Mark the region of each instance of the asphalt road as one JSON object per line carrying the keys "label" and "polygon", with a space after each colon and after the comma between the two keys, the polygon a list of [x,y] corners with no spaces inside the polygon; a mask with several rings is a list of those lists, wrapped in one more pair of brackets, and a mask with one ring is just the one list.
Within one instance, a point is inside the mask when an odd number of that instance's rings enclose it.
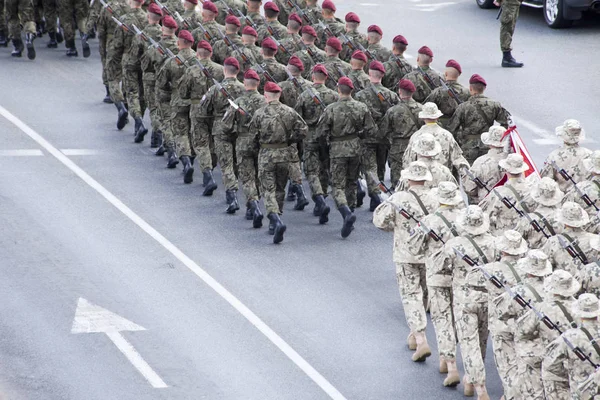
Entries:
{"label": "asphalt road", "polygon": [[[265,228],[255,231],[241,215],[227,216],[221,187],[212,198],[202,198],[199,182],[184,186],[179,172],[165,169],[165,160],[151,155],[147,140],[142,146],[132,143],[132,124],[119,133],[115,127],[115,107],[101,103],[103,94],[96,40],[91,59],[66,59],[63,50],[45,49],[38,39],[38,60],[12,59],[8,50],[0,49],[0,133],[0,245],[4,253],[0,261],[0,397],[11,399],[323,399],[340,394],[349,399],[462,398],[462,385],[457,390],[443,389],[435,355],[424,364],[413,364],[404,342],[408,333],[395,281],[391,236],[373,227],[369,210],[359,209],[357,228],[347,241],[339,238],[340,216],[333,211],[329,225],[320,227],[309,211],[293,212],[288,202],[284,218],[289,228],[283,245],[272,245]],[[593,68],[598,62],[598,19],[584,21],[568,31],[553,31],[545,27],[540,11],[524,9],[516,31],[515,55],[527,64],[522,70],[501,69],[496,12],[479,10],[472,1],[426,3],[385,1],[372,4],[337,0],[339,16],[352,9],[361,15],[364,29],[374,22],[383,28],[387,44],[397,32],[407,36],[411,55],[425,43],[437,54],[433,66],[441,70],[448,57],[461,61],[465,78],[476,72],[487,78],[490,96],[500,100],[514,115],[538,166],[554,145],[553,128],[567,118],[581,119],[590,139],[598,140],[597,95],[600,85],[593,77]],[[168,387],[154,388],[104,333],[71,333],[77,305],[81,297],[146,329],[119,332]],[[500,398],[502,391],[488,348],[488,388],[493,398]],[[35,141],[38,133],[48,144]]]}

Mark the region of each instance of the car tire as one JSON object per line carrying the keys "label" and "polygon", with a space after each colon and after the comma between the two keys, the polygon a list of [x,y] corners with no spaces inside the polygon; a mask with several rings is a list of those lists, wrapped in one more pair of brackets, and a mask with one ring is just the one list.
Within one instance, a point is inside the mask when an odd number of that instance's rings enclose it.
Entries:
{"label": "car tire", "polygon": [[568,27],[574,22],[565,18],[563,10],[564,4],[564,0],[544,0],[544,4],[543,11],[545,20],[547,24],[550,28],[557,29]]}
{"label": "car tire", "polygon": [[495,7],[493,3],[495,1],[493,0],[476,0],[477,5],[481,8],[484,9],[490,9]]}

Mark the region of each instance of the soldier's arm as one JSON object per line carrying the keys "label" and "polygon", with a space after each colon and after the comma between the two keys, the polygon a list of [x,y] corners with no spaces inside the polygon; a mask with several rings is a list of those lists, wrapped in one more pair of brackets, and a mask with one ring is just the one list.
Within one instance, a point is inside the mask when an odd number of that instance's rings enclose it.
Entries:
{"label": "soldier's arm", "polygon": [[88,16],[86,22],[86,33],[87,33],[91,32],[94,26],[98,23],[99,19],[99,18],[103,9],[100,2],[96,1],[89,9],[89,11]]}
{"label": "soldier's arm", "polygon": [[333,121],[332,109],[329,105],[324,111],[318,121],[315,135],[317,139],[325,140],[329,138],[331,133],[331,129]]}
{"label": "soldier's arm", "polygon": [[508,119],[510,115],[510,114],[505,108],[500,105],[500,103],[497,103],[497,107],[496,114],[494,119],[502,126],[505,128],[508,128]]}
{"label": "soldier's arm", "polygon": [[306,138],[308,127],[306,123],[302,117],[292,109],[289,117],[293,123],[293,134],[291,138],[293,142],[299,143]]}
{"label": "soldier's arm", "polygon": [[373,213],[373,224],[378,228],[385,231],[394,231],[396,224],[396,210],[394,206],[388,201],[382,203],[377,207]]}
{"label": "soldier's arm", "polygon": [[370,137],[376,137],[380,135],[379,130],[371,114],[368,110],[366,106],[364,106],[365,111],[363,115],[363,131],[362,138],[369,136]]}
{"label": "soldier's arm", "polygon": [[568,380],[568,375],[564,365],[568,358],[568,349],[563,339],[564,334],[563,334],[550,343],[546,349],[544,358],[542,362],[542,379],[544,382],[553,381],[561,381]]}
{"label": "soldier's arm", "polygon": [[461,104],[456,109],[446,129],[455,135],[458,131],[462,124],[465,107]]}

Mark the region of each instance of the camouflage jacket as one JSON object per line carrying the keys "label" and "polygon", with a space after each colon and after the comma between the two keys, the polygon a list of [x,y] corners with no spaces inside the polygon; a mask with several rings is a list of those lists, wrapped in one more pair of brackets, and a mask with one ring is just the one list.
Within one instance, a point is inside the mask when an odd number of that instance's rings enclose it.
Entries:
{"label": "camouflage jacket", "polygon": [[171,13],[179,12],[180,14],[184,12],[184,10],[182,2],[178,0],[164,0],[166,1],[161,2]]}
{"label": "camouflage jacket", "polygon": [[235,99],[235,103],[246,113],[244,115],[231,106],[229,108],[224,115],[222,127],[223,131],[226,135],[241,137],[251,137],[250,124],[253,114],[260,108],[266,105],[266,99],[256,90],[251,90],[243,93],[242,95]]}
{"label": "camouflage jacket", "polygon": [[[99,1],[90,5],[88,15],[86,21],[86,32],[90,32],[96,24],[99,36],[110,36],[112,37],[117,26],[115,22],[111,19],[112,14],[105,9]],[[123,15],[129,10],[126,2],[121,0],[115,0],[110,2],[110,4],[116,16]]]}
{"label": "camouflage jacket", "polygon": [[[339,56],[343,61],[349,62],[354,51],[358,50],[359,46],[356,44],[358,43],[366,48],[368,45],[368,43],[366,35],[360,32],[356,31],[352,31],[346,32],[342,31],[338,38],[342,44],[342,50]],[[342,36],[346,36],[351,42],[350,44],[346,43],[346,39]]]}
{"label": "camouflage jacket", "polygon": [[[575,182],[582,182],[588,177],[588,171],[583,165],[582,161],[587,158],[592,154],[592,150],[576,145],[570,145],[564,144],[564,146],[551,152],[545,162],[544,166],[540,172],[542,177],[549,177],[556,181],[562,191],[566,192],[572,188],[572,183],[561,176],[552,166],[552,162],[555,162],[559,168],[564,169],[572,176]],[[586,205],[583,209],[587,209]]]}
{"label": "camouflage jacket", "polygon": [[[513,297],[504,298],[505,290],[498,288],[488,280],[486,280],[486,285],[488,293],[489,328],[492,335],[501,335],[507,340],[512,341],[514,332],[514,322],[512,312],[516,310],[512,308]],[[484,266],[485,270],[491,275],[497,278],[501,282],[513,290],[515,290],[517,285],[522,282],[522,278],[517,271],[516,265],[519,256],[507,256],[498,261],[492,262]],[[501,311],[509,311],[502,315]],[[507,299],[510,303],[506,302]]]}
{"label": "camouflage jacket", "polygon": [[[186,70],[179,83],[179,94],[182,99],[189,100],[191,104],[198,104],[202,98],[208,91],[210,87],[214,85],[214,81],[206,77],[200,66],[194,65]],[[216,80],[220,82],[224,78],[222,66],[209,59],[207,60],[199,60]]]}
{"label": "camouflage jacket", "polygon": [[[246,2],[239,0],[219,0],[214,3],[217,7],[219,12],[215,19],[220,25],[225,25],[225,19],[229,14],[226,5],[228,6],[236,12],[237,10],[241,11],[245,16],[247,9]],[[235,16],[239,18],[236,14]],[[226,4],[225,6],[224,1]]]}
{"label": "camouflage jacket", "polygon": [[[371,83],[370,85],[356,94],[355,99],[367,105],[377,126],[380,127],[380,126],[387,111],[394,106],[401,102],[398,96],[395,92],[389,90],[379,83],[375,84]],[[373,141],[366,140],[370,143],[379,143],[381,140]],[[379,97],[379,93],[384,97],[383,102]],[[383,134],[379,136],[383,137]]]}
{"label": "camouflage jacket", "polygon": [[[455,99],[451,97],[448,91],[442,87],[435,88],[424,101],[426,102],[431,102],[435,103],[444,115],[440,120],[443,126],[448,124],[455,111],[459,104]],[[447,81],[447,86],[454,90],[460,101],[464,102],[468,100],[470,96],[469,90],[456,81]]]}
{"label": "camouflage jacket", "polygon": [[[223,134],[222,128],[223,122],[223,117],[230,106],[228,99],[216,85],[212,85],[201,100],[199,110],[203,116],[214,116],[214,122],[212,134],[215,136]],[[245,91],[244,85],[235,78],[224,78],[220,83],[223,88],[228,92],[232,99],[235,99],[241,96]]]}
{"label": "camouflage jacket", "polygon": [[[313,44],[314,45],[306,46],[308,50],[301,50],[293,54],[300,58],[304,66],[304,71],[302,75],[305,79],[311,79],[312,70],[315,65],[319,63],[323,63],[326,57],[325,52],[317,47]],[[309,53],[309,49],[312,54],[312,57]]]}
{"label": "camouflage jacket", "polygon": [[577,279],[582,283],[582,289],[584,292],[593,294],[598,297],[600,296],[600,261],[597,261],[589,263],[581,270]]}
{"label": "camouflage jacket", "polygon": [[455,134],[459,143],[462,144],[466,141],[472,138],[479,138],[483,132],[486,132],[496,121],[505,128],[508,126],[508,112],[502,107],[500,103],[488,98],[483,95],[478,94],[470,97],[468,100],[457,107],[448,125],[448,130]]}
{"label": "camouflage jacket", "polygon": [[[130,49],[135,37],[134,31],[129,32],[120,27],[116,26],[112,42],[109,50],[109,61],[113,65],[121,65],[127,69],[136,69],[139,65],[139,58],[131,58]],[[146,13],[143,9],[129,9],[127,13],[120,17],[122,23],[130,26],[134,24],[140,29],[143,30],[148,23]]]}
{"label": "camouflage jacket", "polygon": [[527,195],[532,189],[532,181],[521,177],[519,178],[509,178],[505,184],[494,189],[494,193],[492,193],[483,199],[479,205],[489,215],[491,232],[497,236],[502,235],[505,230],[510,229],[515,229],[520,221],[521,218],[515,210],[506,206],[500,198],[505,198],[513,204],[521,211],[525,211],[524,203],[528,210],[533,210],[535,207],[535,203],[527,201]]}
{"label": "camouflage jacket", "polygon": [[[170,59],[166,56],[159,53],[157,49],[152,48],[147,51],[146,56],[149,60],[149,61],[146,65],[149,70],[151,69],[153,73],[147,77],[150,79],[154,79],[155,83],[155,97],[158,102],[169,105],[171,97],[171,89],[170,85],[165,85],[164,88],[160,88],[158,84],[159,78],[167,71],[163,71],[163,67]],[[178,54],[177,39],[173,36],[166,37],[164,35],[159,43],[164,47],[170,49],[174,54]],[[145,67],[143,63],[141,67]]]}
{"label": "camouflage jacket", "polygon": [[[390,50],[384,46],[380,43],[375,43],[373,44],[369,44],[367,48],[367,49],[375,58],[377,60],[383,63],[387,62],[392,54],[391,50]],[[368,65],[365,67],[368,68]]]}
{"label": "camouflage jacket", "polygon": [[324,19],[322,15],[322,7],[317,4],[313,5],[315,6],[306,6],[305,11],[309,16],[310,20],[318,22],[319,21],[323,21]]}
{"label": "camouflage jacket", "polygon": [[410,137],[409,143],[407,149],[404,154],[403,161],[403,165],[406,169],[410,163],[416,160],[417,156],[411,148],[413,143],[422,135],[426,133],[432,134],[436,140],[442,145],[442,152],[435,158],[442,164],[451,169],[453,167],[459,170],[463,167],[469,167],[469,165],[465,158],[463,157],[461,148],[459,147],[451,133],[434,123],[424,125]]}
{"label": "camouflage jacket", "polygon": [[[297,100],[295,104],[295,111],[306,121],[308,128],[308,133],[305,141],[309,147],[317,143],[316,134],[316,130],[320,119],[324,112],[324,108],[337,101],[338,99],[338,93],[328,88],[322,84],[312,84],[308,81],[304,81],[310,86],[306,86],[307,90],[305,90],[297,96]],[[316,95],[322,102],[323,106],[318,105],[312,97]]]}
{"label": "camouflage jacket", "polygon": [[295,108],[298,101],[300,95],[307,87],[312,85],[312,82],[309,81],[300,76],[297,76],[296,79],[298,86],[290,79],[284,81],[279,83],[279,85],[282,89],[282,93],[280,98],[280,102],[292,108]]}
{"label": "camouflage jacket", "polygon": [[[333,18],[327,19],[323,18],[322,23],[332,31],[334,37],[336,37],[345,31],[345,24],[337,18]],[[317,46],[321,49],[325,49],[326,43],[330,36],[326,32],[324,28],[323,28],[318,24],[314,26],[317,33]]]}
{"label": "camouflage jacket", "polygon": [[200,22],[202,22],[202,18],[201,13],[195,10],[185,10],[180,14],[184,20],[183,24],[174,17],[178,24],[180,29],[185,29],[191,32],[198,28]]}
{"label": "camouflage jacket", "polygon": [[397,91],[399,81],[405,77],[408,74],[413,71],[413,68],[407,60],[401,55],[397,56],[391,53],[389,60],[384,63],[384,65],[386,72],[384,77],[382,80],[382,84],[387,88],[393,91]]}
{"label": "camouflage jacket", "polygon": [[[274,39],[278,40],[278,41],[288,37],[287,28],[278,21],[271,21],[259,26],[258,32],[258,43],[262,43],[265,38],[273,36]],[[269,27],[274,31],[274,36],[269,31]]]}
{"label": "camouflage jacket", "polygon": [[[540,204],[536,207],[535,211],[529,214],[530,218],[538,223],[545,233],[552,236],[555,234],[561,233],[564,225],[558,222],[557,217],[558,206],[556,207],[548,207]],[[537,232],[527,218],[521,218],[519,221],[515,230],[517,230],[528,243],[530,249],[541,249],[548,240],[542,231]]]}
{"label": "camouflage jacket", "polygon": [[370,85],[370,80],[367,74],[361,69],[357,69],[355,70],[350,70],[347,74],[348,78],[352,80],[354,87],[354,96],[358,92],[364,89]]}
{"label": "camouflage jacket", "polygon": [[[572,257],[566,249],[562,247],[558,235],[548,239],[542,249],[548,256],[549,261],[552,263],[553,269],[561,269],[567,271],[576,278],[584,266],[580,259]],[[598,250],[593,249],[590,243],[596,235],[590,233],[585,231],[580,228],[565,227],[561,235],[566,243],[574,241],[588,261],[598,259]],[[564,235],[568,235],[572,240],[567,239]]]}
{"label": "camouflage jacket", "polygon": [[[424,78],[422,73],[416,68],[412,71],[406,74],[403,78],[409,80],[415,85],[416,91],[413,95],[413,98],[418,102],[423,104],[425,100],[434,89],[440,86],[440,77],[439,73],[432,69],[427,67],[421,67],[421,70],[429,77],[431,84],[427,82],[426,78]],[[432,88],[431,83],[433,86]]]}
{"label": "camouflage jacket", "polygon": [[327,87],[333,90],[337,90],[337,82],[340,78],[349,74],[351,70],[351,66],[347,63],[338,57],[327,56],[323,63],[327,70],[329,79],[326,82]]}
{"label": "camouflage jacket", "polygon": [[[494,187],[500,180],[504,176],[504,172],[499,168],[498,163],[502,159],[506,158],[508,154],[502,148],[490,148],[488,153],[476,159],[470,169],[470,172],[484,184],[489,188]],[[466,192],[475,204],[479,203],[488,193],[485,188],[479,188],[473,180],[469,179],[465,179],[462,183]]]}
{"label": "camouflage jacket", "polygon": [[[249,57],[251,56],[250,52],[246,50],[244,46],[240,36],[234,33],[235,34],[227,34],[226,36],[232,43],[232,47],[230,47],[226,44],[225,40],[220,38],[214,43],[213,48],[213,60],[217,63],[222,65],[227,57],[232,56],[236,58],[240,64],[240,69],[244,70],[244,62],[241,54],[238,53],[244,52],[244,56]],[[239,50],[239,52],[234,50],[233,46],[236,46]]]}
{"label": "camouflage jacket", "polygon": [[171,90],[171,98],[170,105],[173,107],[185,107],[190,105],[189,101],[181,99],[179,95],[179,81],[189,67],[195,64],[196,53],[191,49],[181,49],[178,54],[178,59],[184,61],[183,65],[178,64],[175,58],[167,60],[158,75],[156,84],[159,89],[167,92]]}
{"label": "camouflage jacket", "polygon": [[287,65],[292,55],[301,49],[301,45],[299,44],[301,40],[301,36],[295,33],[291,33],[285,38],[279,41],[280,43],[287,52],[281,50],[276,53],[276,57],[277,61],[283,65]]}
{"label": "camouflage jacket", "polygon": [[[360,139],[369,136],[375,136],[377,128],[368,110],[367,106],[351,98],[341,98],[336,102],[329,105],[323,113],[318,123],[317,132],[317,139],[321,138],[328,141],[330,145],[330,158],[358,157],[361,152],[361,146]],[[304,91],[303,96],[308,94]]]}
{"label": "camouflage jacket", "polygon": [[[597,212],[593,206],[588,206],[582,198],[578,191],[578,189],[583,193],[587,195],[591,201],[595,203],[600,207],[600,176],[591,176],[588,180],[576,181],[577,182],[577,190],[571,183],[571,185],[566,192],[565,201],[572,201],[577,203],[585,210],[586,210],[590,218],[596,217]],[[562,176],[557,178],[559,183],[563,180]]]}
{"label": "camouflage jacket", "polygon": [[[262,18],[262,14],[259,12],[249,12],[245,14],[253,23],[256,28],[255,29],[255,30],[262,25],[264,25],[264,21]],[[244,19],[240,19],[242,29],[247,25],[249,25],[245,17]]]}
{"label": "camouflage jacket", "polygon": [[219,24],[214,20],[201,23],[206,30],[210,39],[203,33],[201,28],[199,27],[193,30],[191,33],[194,39],[194,43],[196,44],[203,40],[208,40],[212,47],[217,41],[221,39],[221,36],[219,32],[225,32],[225,27]]}
{"label": "camouflage jacket", "polygon": [[[279,63],[273,58],[265,58],[260,66],[271,76],[276,83],[282,82],[288,79],[288,76],[286,71],[286,67]],[[268,80],[265,75],[258,72],[257,67],[253,65],[252,69],[256,71],[260,77],[259,91],[263,93],[264,86]]]}
{"label": "camouflage jacket", "polygon": [[[272,0],[279,8],[280,12],[278,16],[278,20],[282,25],[287,26],[289,18],[291,14],[296,12],[295,7],[290,6],[287,0]],[[294,2],[298,4],[301,9],[307,8],[304,0],[294,0]]]}
{"label": "camouflage jacket", "polygon": [[[432,175],[432,181],[426,181],[424,186],[431,189],[437,187],[440,182],[447,181],[452,182],[458,185],[458,183],[455,178],[450,169],[443,165],[435,159],[430,157],[425,157],[417,156],[417,161],[424,162],[427,166]],[[405,190],[406,187],[408,187],[408,179],[400,179],[397,184],[396,190]],[[396,184],[395,181],[391,183]]]}
{"label": "camouflage jacket", "polygon": [[422,105],[411,99],[401,101],[400,103],[388,109],[380,125],[380,129],[387,139],[387,143],[391,146],[390,151],[394,154],[403,154],[407,147],[411,136],[423,126],[423,121],[417,117],[422,108]]}
{"label": "camouflage jacket", "polygon": [[422,186],[414,186],[408,191],[401,191],[395,193],[385,201],[377,207],[373,214],[373,222],[376,227],[385,231],[394,231],[394,246],[393,259],[395,263],[425,263],[425,255],[415,250],[410,251],[407,245],[410,241],[411,237],[416,234],[417,224],[413,219],[404,217],[400,211],[403,210],[409,213],[417,220],[421,220],[426,214],[417,200],[417,196],[424,205],[427,213],[431,213],[437,208],[439,204],[436,199],[429,195],[429,189]]}
{"label": "camouflage jacket", "polygon": [[[155,72],[147,55],[153,48],[139,36],[136,36],[131,45],[129,51],[129,59],[138,61],[134,68],[137,70],[141,70],[145,73],[151,73]],[[156,24],[148,24],[142,31],[149,37],[156,41],[159,41],[162,35],[162,31],[160,25]]]}
{"label": "camouflage jacket", "polygon": [[[250,124],[250,130],[254,136],[254,142],[261,147],[259,153],[259,157],[264,157],[275,163],[280,162],[288,162],[297,158],[297,149],[294,143],[301,142],[305,138],[307,130],[307,126],[304,120],[291,108],[277,101],[273,101],[258,109],[255,113]],[[268,148],[264,145],[287,145],[288,146],[281,148]]]}

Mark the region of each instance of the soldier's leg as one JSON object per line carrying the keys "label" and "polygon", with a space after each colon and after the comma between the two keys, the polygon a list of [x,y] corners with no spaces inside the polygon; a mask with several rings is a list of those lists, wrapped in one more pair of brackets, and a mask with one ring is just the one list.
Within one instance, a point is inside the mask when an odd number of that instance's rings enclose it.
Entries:
{"label": "soldier's leg", "polygon": [[35,50],[33,46],[33,40],[37,37],[34,10],[34,6],[31,0],[19,0],[19,13],[20,21],[23,26],[23,30],[25,31],[26,39],[27,54],[29,59],[35,59],[36,55]]}
{"label": "soldier's leg", "polygon": [[386,165],[388,157],[388,146],[384,144],[378,144],[376,150],[377,174],[380,181],[383,181],[385,177]]}
{"label": "soldier's leg", "polygon": [[228,140],[226,138],[219,135],[214,135],[213,137],[215,145],[215,149],[222,175],[223,184],[226,190],[237,190],[238,185],[237,182],[237,178],[234,169],[234,154],[235,148],[233,144]]}
{"label": "soldier's leg", "polygon": [[347,158],[347,172],[345,185],[347,204],[353,212],[356,207],[357,203],[357,183],[359,178],[360,160],[359,156],[352,158]]}
{"label": "soldier's leg", "polygon": [[494,354],[494,358],[497,369],[503,385],[504,393],[505,400],[513,400],[518,399],[520,395],[519,390],[516,356],[515,350],[514,341],[509,339],[505,336],[507,333],[492,335],[492,341]]}
{"label": "soldier's leg", "polygon": [[20,40],[21,36],[21,26],[18,12],[19,12],[19,0],[5,0],[4,6],[5,8],[5,15],[7,22],[8,33],[9,39],[16,40]]}
{"label": "soldier's leg", "polygon": [[371,199],[370,206],[370,210],[373,211],[381,202],[381,191],[378,186],[377,175],[376,146],[368,145],[364,150],[361,162],[362,164],[362,172],[365,177],[367,183],[368,193]]}
{"label": "soldier's leg", "polygon": [[452,305],[452,288],[444,287],[429,286],[430,313],[436,336],[440,358],[452,360],[456,358],[456,337],[454,325]]}
{"label": "soldier's leg", "polygon": [[516,61],[511,54],[512,48],[512,40],[519,13],[520,1],[516,0],[504,0],[502,6],[501,24],[500,35],[500,43],[503,54],[502,67],[523,67],[522,63]]}
{"label": "soldier's leg", "polygon": [[5,0],[0,0],[0,47],[7,47],[8,43],[8,31],[7,20],[5,10]]}
{"label": "soldier's leg", "polygon": [[283,209],[286,193],[285,191],[286,185],[290,177],[289,175],[290,163],[277,163],[276,176],[276,196],[278,205],[280,210],[280,214],[283,213]]}
{"label": "soldier's leg", "polygon": [[348,202],[347,195],[348,162],[346,158],[331,158],[331,178],[332,192],[335,204],[338,209],[344,206],[350,206]]}
{"label": "soldier's leg", "polygon": [[388,160],[390,167],[391,187],[394,189],[400,179],[400,174],[402,170],[402,159],[403,153],[397,152],[395,148],[392,148],[388,155]]}
{"label": "soldier's leg", "polygon": [[195,107],[192,106],[190,115],[192,116],[192,126],[193,148],[196,155],[196,158],[200,167],[201,171],[211,171],[213,168],[212,156],[211,154],[209,136],[210,138],[210,132],[208,124],[208,119],[194,117]]}
{"label": "soldier's leg", "polygon": [[255,157],[252,151],[249,147],[250,138],[238,138],[236,145],[236,154],[238,169],[238,175],[242,188],[244,194],[248,202],[259,199],[256,178],[257,173],[255,165]]}
{"label": "soldier's leg", "polygon": [[271,162],[267,154],[264,154],[264,148],[259,155],[258,162],[258,169],[261,191],[267,213],[268,214],[274,213],[276,214],[280,214],[280,208],[277,200],[276,187],[276,176],[277,164]]}
{"label": "soldier's leg", "polygon": [[46,47],[52,48],[56,48],[58,44],[56,40],[57,20],[57,5],[56,0],[43,0],[43,5],[46,27],[50,39]]}
{"label": "soldier's leg", "polygon": [[155,135],[159,130],[159,124],[158,117],[157,106],[154,95],[155,89],[155,85],[154,74],[150,74],[149,77],[144,76],[142,81],[144,98],[148,108],[150,117],[153,137],[155,137]]}
{"label": "soldier's leg", "polygon": [[323,152],[319,152],[319,160],[320,164],[319,171],[319,178],[322,190],[325,197],[327,196],[330,179],[329,173],[330,169],[330,160],[328,152],[326,154]]}
{"label": "soldier's leg", "polygon": [[127,99],[128,106],[128,110],[132,117],[136,118],[136,119],[141,117],[140,95],[139,89],[138,78],[138,71],[130,69],[124,69],[123,72],[122,85],[122,89],[124,94]]}
{"label": "soldier's leg", "polygon": [[314,148],[310,147],[306,147],[304,151],[304,167],[306,178],[308,182],[313,198],[318,195],[323,195],[323,190],[321,185],[320,176],[320,163],[318,151]]}
{"label": "soldier's leg", "polygon": [[[479,328],[480,324],[479,317],[479,304],[473,302],[463,293],[458,300],[455,296],[454,313],[455,311],[457,333],[465,371],[466,375],[465,379],[467,383],[472,385],[485,383],[486,376],[484,363],[480,346],[480,341]],[[460,294],[454,293],[458,297]]]}
{"label": "soldier's leg", "polygon": [[540,400],[545,400],[543,383],[541,377],[541,360],[533,365],[529,362],[522,362],[520,365],[524,367],[519,371],[520,380],[520,394],[522,399]]}

